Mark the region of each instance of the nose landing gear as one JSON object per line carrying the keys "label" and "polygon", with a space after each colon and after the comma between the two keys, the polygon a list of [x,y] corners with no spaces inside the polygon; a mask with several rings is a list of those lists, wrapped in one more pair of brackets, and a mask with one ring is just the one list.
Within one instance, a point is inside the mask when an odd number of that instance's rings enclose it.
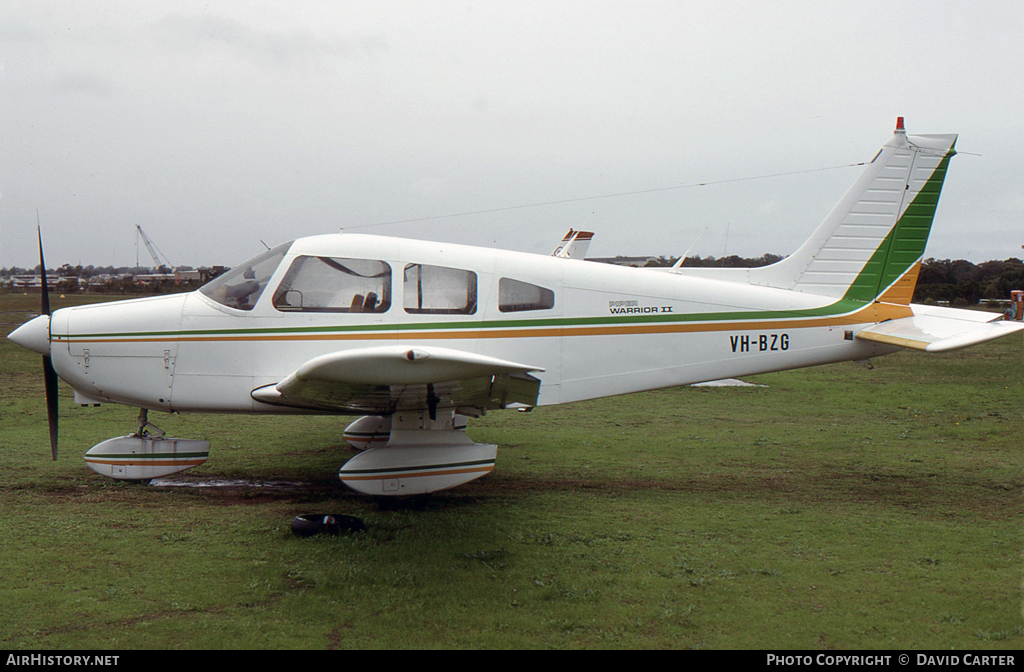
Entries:
{"label": "nose landing gear", "polygon": [[135,434],[109,439],[94,446],[83,456],[87,465],[101,475],[120,480],[139,480],[144,481],[177,473],[204,463],[208,459],[210,446],[208,441],[194,440],[166,437],[163,430],[149,422],[147,409],[140,409]]}

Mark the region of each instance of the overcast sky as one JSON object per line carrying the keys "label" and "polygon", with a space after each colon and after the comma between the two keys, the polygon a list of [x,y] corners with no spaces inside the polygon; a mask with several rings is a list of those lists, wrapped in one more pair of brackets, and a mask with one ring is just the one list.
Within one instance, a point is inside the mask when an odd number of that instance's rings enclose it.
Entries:
{"label": "overcast sky", "polygon": [[791,253],[811,233],[860,173],[848,164],[871,160],[903,115],[910,133],[960,133],[926,256],[980,261],[1021,256],[1024,239],[1024,91],[1019,72],[1024,59],[1024,2],[599,2],[386,2],[189,2],[5,1],[0,12],[0,267],[36,265],[36,210],[42,223],[47,266],[152,264],[144,248],[137,252],[135,226],[139,224],[174,265],[235,264],[271,246],[300,236],[344,230],[550,252],[570,226],[596,232],[588,256],[683,254],[693,243],[692,255]]}

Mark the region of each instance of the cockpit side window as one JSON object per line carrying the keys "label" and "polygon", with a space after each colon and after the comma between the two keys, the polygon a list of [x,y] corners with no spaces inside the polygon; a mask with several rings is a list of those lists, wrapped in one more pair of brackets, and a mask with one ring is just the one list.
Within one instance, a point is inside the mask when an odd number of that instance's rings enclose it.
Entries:
{"label": "cockpit side window", "polygon": [[391,267],[383,261],[359,259],[305,256],[301,256],[295,259],[274,294],[273,305],[279,311],[353,313],[383,313],[389,309],[391,301]]}
{"label": "cockpit side window", "polygon": [[274,274],[291,245],[290,242],[274,248],[234,268],[200,288],[200,292],[211,299],[230,308],[248,311],[253,309],[270,279]]}
{"label": "cockpit side window", "polygon": [[502,277],[499,281],[499,311],[504,312],[515,312],[550,309],[554,307],[554,292],[549,289],[529,283],[509,278]]}

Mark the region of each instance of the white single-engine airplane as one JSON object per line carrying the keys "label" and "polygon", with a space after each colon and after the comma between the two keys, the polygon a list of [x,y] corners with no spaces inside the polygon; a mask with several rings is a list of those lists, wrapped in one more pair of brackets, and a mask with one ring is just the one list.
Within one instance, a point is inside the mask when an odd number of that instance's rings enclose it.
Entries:
{"label": "white single-engine airplane", "polygon": [[498,446],[475,443],[464,434],[466,418],[504,407],[520,409],[882,355],[906,348],[942,353],[1024,330],[1024,324],[979,312],[910,304],[956,135],[907,136],[900,117],[895,131],[848,193],[801,248],[780,262],[761,268],[628,268],[582,260],[591,233],[571,231],[551,256],[387,237],[344,233],[303,238],[275,247],[191,293],[60,309],[51,314],[43,280],[43,314],[13,331],[9,339],[44,356],[52,453],[56,460],[56,376],[73,386],[78,404],[112,402],[141,408],[136,433],[97,444],[84,457],[89,466],[108,477],[143,480],[187,469],[208,459],[209,442],[170,438],[148,423],[147,411],[233,413],[313,413],[363,416],[345,429],[345,437],[360,453],[341,466],[340,480],[357,491],[378,496],[437,492],[469,481],[492,471]]}

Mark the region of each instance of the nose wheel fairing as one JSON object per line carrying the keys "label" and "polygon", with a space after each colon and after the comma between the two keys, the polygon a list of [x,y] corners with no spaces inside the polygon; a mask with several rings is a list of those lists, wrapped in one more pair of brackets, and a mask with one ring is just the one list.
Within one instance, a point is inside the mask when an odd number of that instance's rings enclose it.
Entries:
{"label": "nose wheel fairing", "polygon": [[149,480],[174,474],[205,463],[209,455],[210,443],[206,441],[166,437],[161,429],[148,422],[147,409],[140,409],[136,434],[109,439],[94,446],[83,456],[87,465],[101,475],[120,480]]}
{"label": "nose wheel fairing", "polygon": [[121,480],[147,480],[173,474],[205,463],[208,458],[210,446],[208,441],[168,438],[140,437],[136,434],[105,440],[89,450],[84,457],[86,464],[101,475]]}

